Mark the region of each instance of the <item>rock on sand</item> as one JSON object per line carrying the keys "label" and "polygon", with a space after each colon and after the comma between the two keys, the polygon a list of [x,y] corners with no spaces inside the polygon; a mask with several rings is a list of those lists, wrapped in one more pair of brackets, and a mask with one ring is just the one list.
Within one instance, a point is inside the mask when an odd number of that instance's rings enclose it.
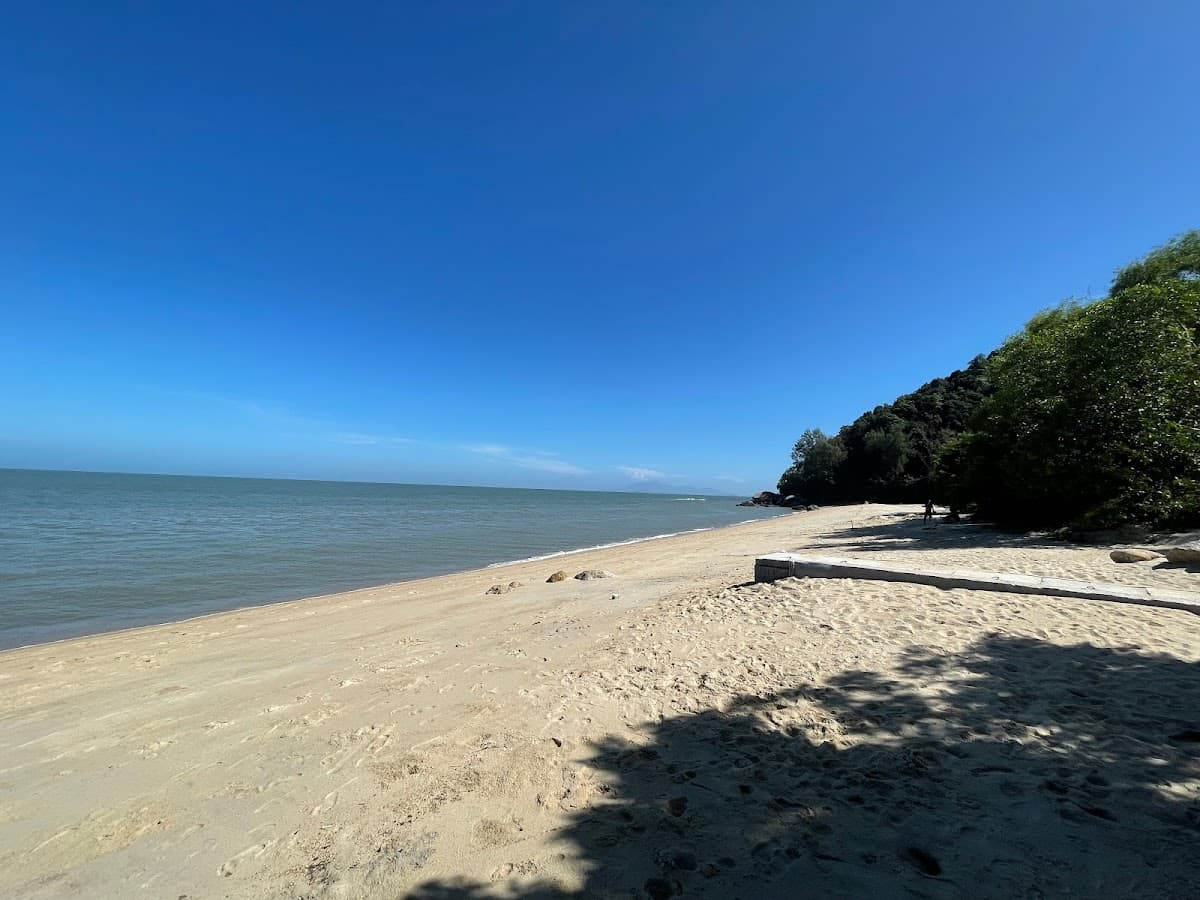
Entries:
{"label": "rock on sand", "polygon": [[1155,560],[1162,558],[1162,554],[1157,552],[1144,549],[1130,548],[1113,549],[1110,553],[1110,558],[1117,563],[1131,563]]}
{"label": "rock on sand", "polygon": [[505,594],[522,586],[522,583],[518,581],[513,581],[506,585],[500,584],[494,585],[488,588],[485,594],[490,595],[500,595]]}
{"label": "rock on sand", "polygon": [[1193,564],[1200,563],[1200,541],[1192,541],[1175,547],[1164,549],[1163,553],[1168,561],[1172,563]]}

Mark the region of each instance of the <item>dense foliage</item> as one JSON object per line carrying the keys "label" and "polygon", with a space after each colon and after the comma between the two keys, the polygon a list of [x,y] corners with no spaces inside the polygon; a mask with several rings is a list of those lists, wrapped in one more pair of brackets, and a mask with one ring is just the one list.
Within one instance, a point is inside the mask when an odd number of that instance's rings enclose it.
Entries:
{"label": "dense foliage", "polygon": [[1200,283],[1175,279],[1131,287],[1088,306],[1068,306],[1040,314],[995,354],[990,367],[996,390],[975,419],[973,428],[941,466],[950,501],[973,506],[986,518],[1023,525],[1075,524],[1102,528],[1128,522],[1182,526],[1200,517]]}
{"label": "dense foliage", "polygon": [[1087,305],[1068,304],[1040,313],[990,357],[865,414],[831,438],[814,429],[805,433],[793,448],[793,464],[780,480],[780,491],[804,496],[809,502],[918,501],[929,495],[960,510],[974,509],[983,517],[1015,525],[1109,527],[1129,522],[1178,528],[1200,523],[1200,231],[1184,234],[1117,273],[1110,297]]}
{"label": "dense foliage", "polygon": [[798,495],[813,503],[822,504],[871,500],[903,502],[923,501],[929,494],[931,473],[940,451],[950,440],[965,431],[969,420],[990,390],[984,357],[978,357],[965,369],[935,380],[887,405],[876,407],[840,430],[837,435],[827,436],[818,429],[810,429],[796,442],[792,452],[793,465],[784,474],[779,483],[780,493]]}
{"label": "dense foliage", "polygon": [[1173,239],[1141,259],[1118,271],[1114,278],[1111,291],[1114,295],[1137,285],[1161,283],[1170,280],[1200,280],[1200,231],[1192,230]]}

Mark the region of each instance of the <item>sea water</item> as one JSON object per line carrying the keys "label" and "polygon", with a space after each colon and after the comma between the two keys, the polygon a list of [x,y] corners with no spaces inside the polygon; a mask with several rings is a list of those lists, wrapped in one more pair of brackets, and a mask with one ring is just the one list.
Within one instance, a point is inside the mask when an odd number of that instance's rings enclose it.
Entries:
{"label": "sea water", "polygon": [[736,497],[204,477],[0,470],[0,649],[428,576],[579,549],[721,526],[772,515],[780,511],[738,507]]}

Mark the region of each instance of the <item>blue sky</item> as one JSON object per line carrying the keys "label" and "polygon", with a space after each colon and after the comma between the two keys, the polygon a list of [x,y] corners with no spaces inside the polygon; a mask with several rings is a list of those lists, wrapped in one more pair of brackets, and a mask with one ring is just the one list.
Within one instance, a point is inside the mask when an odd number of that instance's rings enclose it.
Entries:
{"label": "blue sky", "polygon": [[8,7],[0,40],[0,308],[0,466],[589,488],[655,487],[744,493],[774,485],[796,436],[810,425],[830,430],[995,346],[1037,310],[1067,297],[1102,296],[1114,268],[1200,221],[1199,3],[689,3],[29,4]]}

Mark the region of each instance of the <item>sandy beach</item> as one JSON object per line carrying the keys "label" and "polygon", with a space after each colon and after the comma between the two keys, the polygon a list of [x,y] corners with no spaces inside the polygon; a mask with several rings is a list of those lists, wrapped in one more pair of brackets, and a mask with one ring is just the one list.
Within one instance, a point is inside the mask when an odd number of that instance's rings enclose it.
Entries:
{"label": "sandy beach", "polygon": [[[916,507],[871,506],[822,509],[731,528],[300,601],[0,653],[0,895],[7,898],[712,897],[1200,897],[1200,617],[1177,610],[851,580],[751,582],[755,555],[796,550],[1199,591],[1200,574],[1179,568],[1113,564],[1107,550],[991,532],[975,526],[922,525]],[[558,570],[609,569],[614,578],[545,583]],[[515,581],[523,586],[494,597],[486,589]]]}

